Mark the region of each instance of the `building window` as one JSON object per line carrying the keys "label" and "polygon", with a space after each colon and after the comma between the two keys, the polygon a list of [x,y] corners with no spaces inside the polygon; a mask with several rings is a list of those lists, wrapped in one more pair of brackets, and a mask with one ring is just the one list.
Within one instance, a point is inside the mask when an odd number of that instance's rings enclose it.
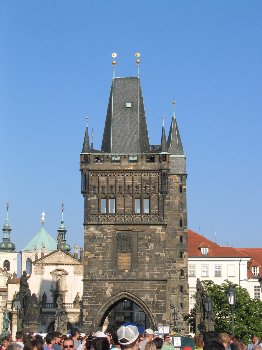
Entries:
{"label": "building window", "polygon": [[208,253],[209,249],[207,247],[203,247],[202,249],[201,247],[201,254],[204,255],[208,255]]}
{"label": "building window", "polygon": [[254,286],[254,299],[260,299],[260,286]]}
{"label": "building window", "polygon": [[141,212],[141,206],[140,199],[135,199],[135,212],[136,214],[140,214]]}
{"label": "building window", "polygon": [[150,203],[149,198],[144,198],[143,201],[143,212],[146,214],[150,212]]}
{"label": "building window", "polygon": [[109,201],[109,213],[115,213],[115,198],[110,198]]}
{"label": "building window", "polygon": [[183,227],[183,220],[181,218],[179,222],[180,227]]}
{"label": "building window", "polygon": [[121,159],[120,156],[114,155],[112,155],[111,160],[112,163],[120,163]]}
{"label": "building window", "polygon": [[26,263],[26,273],[30,275],[32,274],[32,260],[29,258],[27,258]]}
{"label": "building window", "polygon": [[180,293],[183,293],[183,286],[180,286]]}
{"label": "building window", "polygon": [[221,277],[222,275],[222,266],[220,265],[215,265],[214,268],[214,276],[217,277]]}
{"label": "building window", "polygon": [[95,156],[94,160],[96,164],[97,163],[103,163],[104,159],[103,156]]}
{"label": "building window", "polygon": [[181,195],[183,192],[183,188],[181,184],[179,187],[179,191]]}
{"label": "building window", "polygon": [[131,269],[132,267],[132,258],[131,260],[132,252],[132,236],[131,232],[118,232],[116,235],[116,240],[117,260],[117,266],[120,271],[127,271]]}
{"label": "building window", "polygon": [[8,271],[10,271],[10,262],[7,260],[5,260],[3,264],[3,268],[7,270]]}
{"label": "building window", "polygon": [[258,276],[259,274],[259,267],[257,266],[252,266],[252,272],[254,276]]}
{"label": "building window", "polygon": [[208,277],[209,275],[209,266],[207,265],[201,265],[201,277]]}
{"label": "building window", "polygon": [[195,277],[196,275],[196,265],[194,264],[189,264],[188,269],[188,276],[191,277]]}
{"label": "building window", "polygon": [[128,160],[130,164],[131,163],[136,163],[138,161],[138,157],[136,156],[129,156]]}
{"label": "building window", "polygon": [[182,260],[183,256],[183,252],[180,252],[180,257]]}
{"label": "building window", "polygon": [[107,210],[106,205],[106,199],[104,198],[102,198],[100,204],[101,204],[100,208],[100,212],[104,214],[106,214]]}
{"label": "building window", "polygon": [[153,155],[150,155],[146,156],[146,161],[147,163],[151,163],[155,162],[155,156]]}
{"label": "building window", "polygon": [[235,269],[235,265],[231,264],[228,264],[227,267],[227,276],[230,277],[235,277],[236,275]]}
{"label": "building window", "polygon": [[180,243],[183,243],[183,236],[181,234],[180,239]]}

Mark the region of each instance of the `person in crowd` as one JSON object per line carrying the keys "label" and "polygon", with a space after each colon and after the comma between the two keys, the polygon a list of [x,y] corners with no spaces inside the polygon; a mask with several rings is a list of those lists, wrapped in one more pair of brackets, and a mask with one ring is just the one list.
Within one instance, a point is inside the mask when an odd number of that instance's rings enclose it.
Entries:
{"label": "person in crowd", "polygon": [[93,348],[95,350],[110,350],[110,345],[108,340],[107,337],[97,337],[92,341],[92,345],[91,349]]}
{"label": "person in crowd", "polygon": [[15,339],[16,337],[15,343],[19,345],[23,348],[24,347],[23,336],[24,338],[23,333],[22,331],[17,331],[16,334]]}
{"label": "person in crowd", "polygon": [[118,340],[120,345],[121,350],[138,350],[139,348],[139,332],[137,327],[133,325],[129,325],[127,326],[121,326],[117,331]]}
{"label": "person in crowd", "polygon": [[149,341],[148,341],[145,346],[145,350],[156,350],[156,346],[153,340]]}
{"label": "person in crowd", "polygon": [[7,346],[6,350],[23,350],[23,347],[19,344],[17,342],[13,342],[11,343]]}
{"label": "person in crowd", "polygon": [[209,342],[206,344],[205,342],[204,345],[204,350],[225,350],[224,345],[218,340],[214,340]]}
{"label": "person in crowd", "polygon": [[43,348],[45,350],[51,350],[51,349],[53,350],[54,337],[54,333],[47,333],[46,337],[45,338],[45,342]]}
{"label": "person in crowd", "polygon": [[60,332],[56,331],[54,332],[54,336],[53,349],[56,350],[61,350],[61,338],[62,334]]}
{"label": "person in crowd", "polygon": [[203,350],[203,336],[204,335],[201,334],[197,335],[194,337],[195,349],[199,350]]}
{"label": "person in crowd", "polygon": [[6,350],[10,342],[9,341],[9,337],[4,337],[1,342],[0,350]]}
{"label": "person in crowd", "polygon": [[70,337],[71,338],[66,338],[63,340],[62,349],[65,350],[71,350],[75,349],[74,346],[74,340]]}
{"label": "person in crowd", "polygon": [[219,333],[219,339],[220,341],[223,345],[225,349],[229,350],[231,349],[229,343],[230,345],[230,336],[226,333]]}
{"label": "person in crowd", "polygon": [[120,348],[120,344],[119,344],[117,335],[115,333],[111,333],[111,350],[119,350]]}
{"label": "person in crowd", "polygon": [[153,340],[154,338],[154,333],[152,329],[146,329],[144,332],[144,340],[140,341],[140,345],[139,346],[140,350],[144,350],[145,348],[146,343]]}
{"label": "person in crowd", "polygon": [[252,343],[248,344],[248,346],[247,350],[255,350],[255,346],[258,345],[259,345],[262,350],[262,345],[261,341],[258,336],[257,336],[254,334],[252,334],[251,337],[251,342]]}
{"label": "person in crowd", "polygon": [[155,337],[153,341],[155,343],[156,347],[157,350],[160,350],[162,348],[163,344],[163,338],[157,337]]}
{"label": "person in crowd", "polygon": [[162,348],[162,350],[174,350],[174,347],[171,341],[171,338],[169,334],[164,334],[164,340]]}
{"label": "person in crowd", "polygon": [[[204,346],[203,349],[205,350],[205,347],[210,343],[214,341],[219,342],[219,334],[217,332],[213,331],[207,331],[209,332],[205,332],[203,336],[203,342]],[[215,347],[215,344],[214,345]]]}
{"label": "person in crowd", "polygon": [[79,330],[77,329],[72,329],[71,332],[71,337],[74,343],[74,349],[82,348],[81,347],[81,341],[79,340],[80,334]]}
{"label": "person in crowd", "polygon": [[25,343],[24,348],[24,350],[43,350],[43,342],[41,342],[35,339],[34,339],[29,342]]}

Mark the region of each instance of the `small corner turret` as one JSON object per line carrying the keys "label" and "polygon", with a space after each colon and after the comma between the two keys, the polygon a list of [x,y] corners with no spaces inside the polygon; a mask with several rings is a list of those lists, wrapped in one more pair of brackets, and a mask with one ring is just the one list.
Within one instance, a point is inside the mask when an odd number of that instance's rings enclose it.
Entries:
{"label": "small corner turret", "polygon": [[8,251],[10,252],[15,251],[15,244],[11,242],[10,237],[10,233],[12,229],[9,223],[8,211],[9,209],[9,205],[7,202],[6,209],[6,219],[2,229],[3,233],[3,236],[2,241],[0,244],[0,251]]}
{"label": "small corner turret", "polygon": [[57,242],[57,250],[60,250],[66,253],[68,253],[69,252],[71,248],[70,245],[67,244],[66,239],[66,234],[67,230],[64,224],[64,206],[62,203],[61,212],[61,221],[60,225],[58,229]]}

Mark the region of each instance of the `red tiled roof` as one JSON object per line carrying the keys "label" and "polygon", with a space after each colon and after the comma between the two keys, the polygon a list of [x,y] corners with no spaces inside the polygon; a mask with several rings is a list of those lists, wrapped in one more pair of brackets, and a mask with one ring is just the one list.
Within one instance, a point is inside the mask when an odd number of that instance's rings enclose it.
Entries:
{"label": "red tiled roof", "polygon": [[208,248],[208,252],[207,257],[248,257],[252,256],[243,251],[243,252],[231,247],[223,247],[199,234],[191,230],[188,230],[188,256],[191,257],[202,256],[206,256],[201,253],[201,248]]}
{"label": "red tiled roof", "polygon": [[260,277],[262,274],[262,248],[236,248],[236,250],[245,254],[248,254],[251,258],[248,264],[248,278],[252,278],[256,277],[252,272],[252,267],[259,267]]}

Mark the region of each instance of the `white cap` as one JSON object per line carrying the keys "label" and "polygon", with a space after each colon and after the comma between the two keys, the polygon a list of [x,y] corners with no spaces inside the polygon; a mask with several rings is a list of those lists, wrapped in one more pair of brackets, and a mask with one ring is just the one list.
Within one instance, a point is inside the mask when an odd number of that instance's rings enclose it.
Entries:
{"label": "white cap", "polygon": [[98,331],[93,335],[97,338],[102,338],[107,337],[106,334],[101,331]]}
{"label": "white cap", "polygon": [[136,341],[139,335],[139,332],[137,327],[133,325],[129,325],[127,326],[122,326],[118,329],[117,334],[120,345],[129,345]]}
{"label": "white cap", "polygon": [[146,334],[150,335],[154,335],[154,331],[151,329],[147,329],[143,332]]}

